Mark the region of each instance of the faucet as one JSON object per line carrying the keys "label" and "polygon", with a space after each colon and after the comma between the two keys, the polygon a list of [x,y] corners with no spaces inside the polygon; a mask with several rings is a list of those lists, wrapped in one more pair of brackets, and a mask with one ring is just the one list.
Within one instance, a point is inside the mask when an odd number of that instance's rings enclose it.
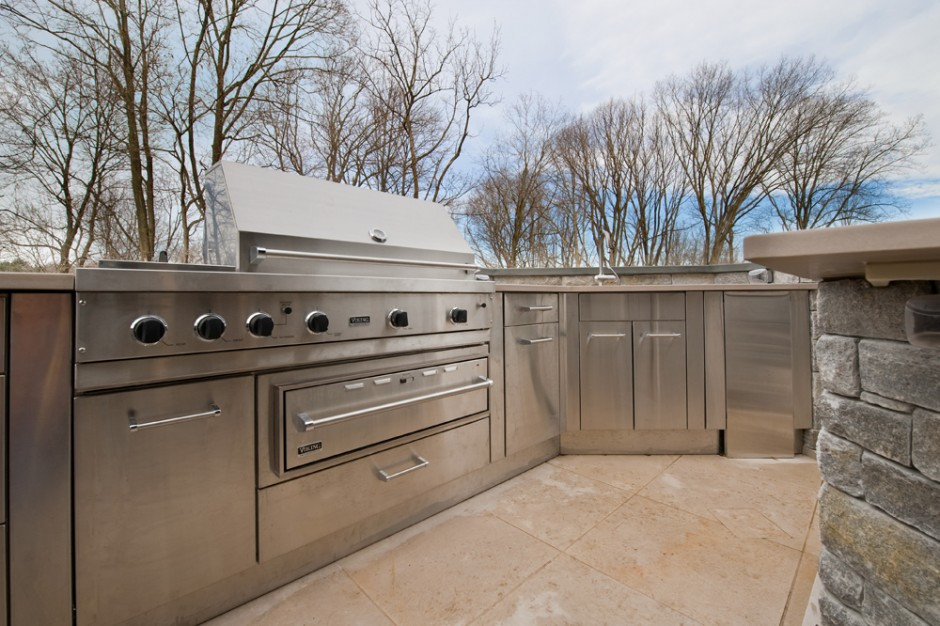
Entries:
{"label": "faucet", "polygon": [[[598,250],[599,263],[598,274],[593,277],[594,281],[598,284],[615,281],[619,281],[619,277],[609,264],[606,257],[606,251],[610,251],[610,233],[607,231],[603,231],[602,236],[598,241],[599,245]],[[610,273],[608,274],[604,272],[605,267]]]}

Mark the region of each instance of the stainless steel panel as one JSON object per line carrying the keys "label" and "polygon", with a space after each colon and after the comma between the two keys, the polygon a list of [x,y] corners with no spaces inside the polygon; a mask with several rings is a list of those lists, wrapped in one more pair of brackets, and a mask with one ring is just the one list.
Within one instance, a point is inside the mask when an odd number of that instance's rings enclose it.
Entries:
{"label": "stainless steel panel", "polygon": [[[0,375],[0,523],[4,523],[7,521],[6,486],[6,433],[7,429],[6,410],[7,383],[6,376]],[[1,588],[5,597],[5,586]]]}
{"label": "stainless steel panel", "polygon": [[731,293],[727,292],[724,299],[727,375],[727,399],[728,413],[725,439],[727,456],[732,457],[788,457],[793,455],[794,445],[792,350],[789,292]]}
{"label": "stainless steel panel", "polygon": [[512,326],[528,324],[557,322],[559,318],[558,293],[509,293],[504,295],[505,300],[504,307],[504,314],[505,326]]}
{"label": "stainless steel panel", "polygon": [[[488,410],[488,389],[481,386],[481,381],[488,381],[487,359],[424,366],[418,369],[386,372],[362,378],[355,378],[329,384],[281,387],[281,415],[284,437],[284,470],[290,470],[340,454],[470,415]],[[382,405],[420,399],[439,393],[468,387],[474,390],[436,399],[430,399],[399,408],[383,410]],[[335,416],[358,410],[362,415],[340,421]],[[319,421],[326,422],[312,427],[304,425],[303,421]]]}
{"label": "stainless steel panel", "polygon": [[7,331],[8,331],[6,322],[7,316],[7,300],[6,296],[0,296],[0,373],[4,373],[6,370],[6,343]]}
{"label": "stainless steel panel", "polygon": [[185,381],[200,377],[296,367],[318,363],[322,364],[343,360],[365,359],[398,354],[476,345],[483,346],[490,341],[490,329],[455,333],[394,337],[367,340],[338,342],[310,345],[285,346],[260,350],[239,350],[221,355],[217,353],[197,354],[80,364],[75,367],[75,390],[82,392],[158,382]]}
{"label": "stainless steel panel", "polygon": [[[491,461],[495,462],[505,457],[505,374],[503,349],[504,341],[504,326],[500,323],[496,323],[492,329],[492,339],[490,346],[489,366],[490,376],[494,383],[490,390]],[[494,319],[503,320],[503,297],[495,298]]]}
{"label": "stainless steel panel", "polygon": [[685,322],[633,322],[634,425],[637,430],[661,429],[687,429],[686,356]]}
{"label": "stainless steel panel", "polygon": [[[78,624],[116,624],[243,571],[256,562],[254,454],[253,383],[251,376],[192,384],[75,398],[75,557],[76,619]],[[221,416],[184,421],[135,432],[129,428],[129,419],[146,422],[202,412],[212,404],[220,407]]]}
{"label": "stainless steel panel", "polygon": [[725,350],[723,296],[721,292],[705,292],[704,297],[704,315],[705,331],[704,336],[705,344],[706,428],[711,429],[724,429],[726,425],[726,389]]}
{"label": "stainless steel panel", "polygon": [[508,456],[538,443],[558,436],[560,429],[559,360],[558,323],[546,323],[505,328],[505,344],[504,348],[506,381],[506,455]]}
{"label": "stainless steel panel", "polygon": [[8,422],[8,520],[10,619],[12,624],[69,624],[72,620],[71,417],[72,294],[16,293],[10,299],[10,320]]}
{"label": "stainless steel panel", "polygon": [[[378,297],[374,294],[295,293],[270,294],[258,293],[204,293],[196,294],[79,292],[76,320],[76,359],[79,363],[202,352],[216,352],[301,344],[317,344],[371,338],[382,338],[485,329],[492,325],[492,296],[485,294],[388,294]],[[140,345],[130,331],[133,321],[144,315],[158,316],[167,323],[167,334],[156,345]],[[220,315],[228,323],[220,340],[207,342],[196,336],[194,325],[195,319],[208,312]],[[255,337],[247,331],[247,318],[255,312],[265,312],[273,317],[275,328],[272,337]],[[314,311],[323,312],[330,317],[329,331],[319,334],[310,333],[305,322],[307,314]],[[395,308],[409,312],[408,328],[391,328],[386,315]],[[455,325],[448,316],[454,306],[468,310],[468,323]]]}
{"label": "stainless steel panel", "polygon": [[8,623],[7,598],[7,528],[5,524],[0,524],[0,626],[4,626]]}
{"label": "stainless steel panel", "polygon": [[578,312],[578,293],[566,293],[561,296],[561,320],[560,327],[561,347],[560,362],[562,422],[562,431],[575,431],[580,429],[581,416],[580,411],[580,343]]}
{"label": "stainless steel panel", "polygon": [[[490,456],[489,422],[486,418],[364,458],[258,491],[259,555],[262,563],[406,502],[438,486],[467,474],[488,464]],[[426,466],[391,480],[384,480],[379,471],[393,474],[421,464],[418,458],[428,462]]]}
{"label": "stainless steel panel", "polygon": [[792,356],[794,419],[794,428],[801,429],[807,429],[813,427],[812,368],[812,343],[810,322],[809,293],[805,291],[792,291],[790,295],[791,317],[791,336]]}
{"label": "stainless steel panel", "polygon": [[703,292],[686,292],[686,336],[687,368],[686,372],[687,388],[687,428],[692,429],[704,429],[706,424],[705,415],[705,348],[704,303]]}
{"label": "stainless steel panel", "polygon": [[632,328],[630,323],[618,322],[581,322],[580,327],[580,430],[602,430],[633,429],[633,383]]}
{"label": "stainless steel panel", "polygon": [[151,269],[101,268],[77,268],[75,272],[75,290],[79,292],[140,292],[144,284],[148,292],[195,293],[209,292],[266,293],[286,292],[351,293],[373,292],[378,293],[494,293],[495,285],[492,281],[409,277],[378,277],[345,275],[331,276],[289,273],[285,274],[248,274],[239,272],[203,271],[160,271],[166,264],[151,264],[157,266]]}
{"label": "stainless steel panel", "polygon": [[581,294],[580,303],[580,320],[585,321],[680,320],[685,320],[686,309],[684,293],[599,293]]}

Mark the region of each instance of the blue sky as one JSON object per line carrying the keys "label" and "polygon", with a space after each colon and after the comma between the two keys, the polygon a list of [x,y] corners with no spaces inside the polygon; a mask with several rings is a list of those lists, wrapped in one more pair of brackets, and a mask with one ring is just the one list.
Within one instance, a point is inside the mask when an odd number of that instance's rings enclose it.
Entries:
{"label": "blue sky", "polygon": [[940,217],[940,0],[661,0],[433,0],[442,24],[449,16],[460,25],[475,29],[482,39],[497,24],[502,42],[501,61],[507,71],[498,88],[504,98],[501,106],[479,113],[477,149],[500,127],[505,108],[521,93],[538,92],[574,112],[585,111],[611,97],[626,97],[651,90],[656,81],[671,74],[681,74],[700,61],[728,61],[733,68],[776,61],[780,55],[814,55],[832,65],[842,78],[853,78],[897,121],[921,113],[934,140],[918,171],[895,188],[909,203],[907,218]]}

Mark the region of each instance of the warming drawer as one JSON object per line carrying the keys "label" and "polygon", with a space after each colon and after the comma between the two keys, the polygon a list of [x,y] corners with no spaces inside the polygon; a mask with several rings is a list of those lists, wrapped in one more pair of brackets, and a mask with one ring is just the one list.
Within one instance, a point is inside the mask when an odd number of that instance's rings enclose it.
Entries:
{"label": "warming drawer", "polygon": [[490,381],[487,377],[487,358],[436,365],[332,383],[298,387],[280,387],[284,469],[289,470],[341,454],[487,410]]}

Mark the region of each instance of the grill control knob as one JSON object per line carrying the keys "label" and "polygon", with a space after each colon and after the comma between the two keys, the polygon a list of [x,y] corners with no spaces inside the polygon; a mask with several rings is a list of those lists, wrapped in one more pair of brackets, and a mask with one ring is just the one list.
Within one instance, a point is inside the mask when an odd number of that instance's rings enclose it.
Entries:
{"label": "grill control knob", "polygon": [[204,314],[196,319],[194,326],[194,331],[199,338],[205,341],[214,341],[220,338],[224,334],[226,327],[225,320],[220,316],[216,314]]}
{"label": "grill control knob", "polygon": [[452,323],[457,324],[464,324],[468,322],[468,313],[466,309],[454,307],[449,312],[449,318]]}
{"label": "grill control knob", "polygon": [[318,334],[327,332],[329,328],[329,318],[325,313],[318,311],[314,311],[307,315],[305,322],[309,331],[314,334]]}
{"label": "grill control knob", "polygon": [[249,316],[246,323],[247,328],[250,334],[257,337],[270,337],[273,332],[275,324],[272,318],[269,314],[262,312],[256,312]]}
{"label": "grill control knob", "polygon": [[131,325],[131,332],[136,341],[144,345],[152,345],[158,343],[164,336],[167,330],[167,324],[162,318],[151,315],[140,317],[134,320]]}
{"label": "grill control knob", "polygon": [[388,323],[393,328],[405,328],[409,325],[408,313],[399,309],[392,309],[388,315]]}

